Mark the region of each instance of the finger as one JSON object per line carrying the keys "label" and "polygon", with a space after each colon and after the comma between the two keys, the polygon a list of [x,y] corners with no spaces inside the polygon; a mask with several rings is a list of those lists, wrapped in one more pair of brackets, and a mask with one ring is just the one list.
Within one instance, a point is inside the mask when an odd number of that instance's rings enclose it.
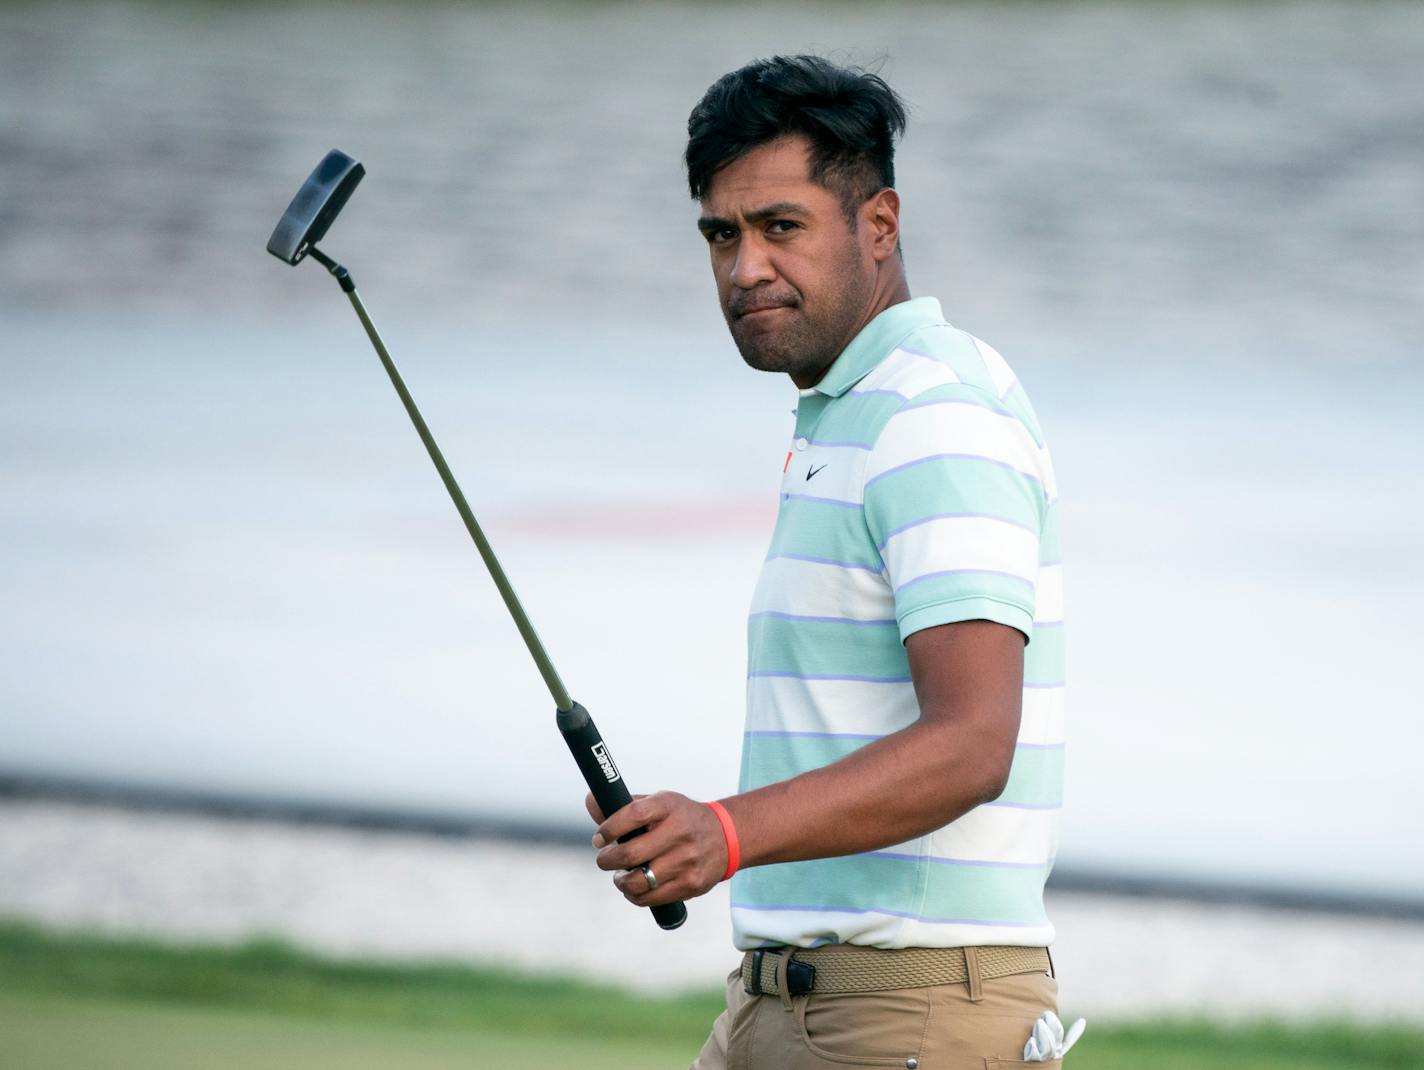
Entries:
{"label": "finger", "polygon": [[[627,870],[619,871],[614,878],[614,884],[625,896],[635,900],[650,893],[654,890],[647,875],[648,866],[640,866]],[[659,878],[660,888],[662,878]]]}
{"label": "finger", "polygon": [[[645,870],[656,867],[649,865],[622,871],[615,876],[614,884],[627,900],[637,906],[643,907],[683,899],[677,892],[678,882],[674,877],[657,874],[657,887],[653,889]],[[676,867],[670,857],[664,855],[658,862],[670,874]]]}
{"label": "finger", "polygon": [[677,840],[677,832],[662,826],[655,826],[647,832],[624,843],[610,843],[603,847],[595,857],[596,866],[606,871],[636,870],[640,866],[647,863],[673,846]]}
{"label": "finger", "polygon": [[663,906],[667,903],[680,903],[687,899],[694,899],[711,886],[704,882],[697,885],[695,867],[688,859],[675,851],[666,855],[660,855],[648,864],[658,877],[658,886],[650,889],[642,866],[619,873],[614,879],[614,884],[628,902],[635,906]]}
{"label": "finger", "polygon": [[636,796],[633,801],[610,816],[599,827],[593,839],[595,847],[613,843],[624,835],[657,821],[666,816],[668,809],[666,802],[662,797],[663,792],[648,796]]}
{"label": "finger", "polygon": [[[595,822],[601,824],[605,821],[605,816],[591,792],[586,794],[585,802],[586,808]],[[599,832],[595,832],[592,838],[593,847],[602,848],[607,841],[603,838]],[[635,794],[632,799],[636,801],[647,797],[647,794]]]}

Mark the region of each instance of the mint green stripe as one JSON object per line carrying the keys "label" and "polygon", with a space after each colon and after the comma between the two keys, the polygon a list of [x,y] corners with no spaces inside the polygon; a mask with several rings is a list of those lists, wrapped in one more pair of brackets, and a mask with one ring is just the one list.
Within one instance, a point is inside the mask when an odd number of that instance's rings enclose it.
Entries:
{"label": "mint green stripe", "polygon": [[1060,561],[1062,557],[1061,522],[1060,502],[1056,501],[1047,507],[1040,536],[1039,561]]}
{"label": "mint green stripe", "polygon": [[1064,650],[1065,646],[1064,627],[1060,626],[1035,627],[1030,641],[1025,648],[1024,663],[1024,680],[1026,685],[1063,683],[1065,672]]}
{"label": "mint green stripe", "polygon": [[[857,855],[846,857],[777,864],[744,870],[734,890],[737,904],[748,906],[795,906],[822,909],[872,910],[927,919],[1029,924],[1043,920],[1041,893],[1048,866],[1024,870],[942,866],[913,860]],[[921,890],[928,866],[928,887]]]}
{"label": "mint green stripe", "polygon": [[831,764],[859,749],[867,743],[865,739],[787,736],[781,737],[745,736],[743,742],[743,762],[741,792],[795,777],[804,772]]}
{"label": "mint green stripe", "polygon": [[772,539],[770,553],[793,553],[863,564],[878,570],[883,566],[880,556],[869,540],[862,511],[799,499],[783,499],[780,506],[780,514]]}
{"label": "mint green stripe", "polygon": [[890,679],[909,676],[908,664],[894,621],[882,626],[785,619],[757,615],[748,620],[749,671],[753,673],[786,672],[815,676],[851,676]]}
{"label": "mint green stripe", "polygon": [[1004,401],[1004,405],[1023,423],[1039,446],[1043,448],[1046,444],[1036,412],[1024,389],[1020,388],[1012,391]]}
{"label": "mint green stripe", "polygon": [[895,592],[896,614],[900,619],[925,606],[969,598],[985,598],[1021,608],[1032,620],[1034,592],[1028,581],[1014,576],[984,571],[953,571],[906,581],[899,581]]}
{"label": "mint green stripe", "polygon": [[[982,386],[972,382],[963,382],[935,387],[917,394],[905,407],[917,406],[938,401],[953,401],[967,403],[995,411],[1012,413],[1008,406],[999,400],[989,386]],[[975,355],[976,360],[978,355],[976,350]],[[947,419],[953,418],[947,415]]]}
{"label": "mint green stripe", "polygon": [[923,905],[917,913],[929,918],[998,921],[1016,924],[1044,921],[1042,891],[1048,872],[1048,863],[1033,869],[1010,869],[962,868],[931,865],[929,882]]}
{"label": "mint green stripe", "polygon": [[1037,748],[1017,747],[1007,784],[997,803],[1025,806],[1044,807],[1059,805],[1062,801],[1064,752],[1062,748]]}
{"label": "mint green stripe", "polygon": [[1040,488],[1031,480],[999,465],[963,459],[930,461],[893,472],[875,481],[866,490],[865,515],[872,536],[877,544],[883,542],[888,532],[936,514],[962,512],[999,516],[1036,531],[1040,529],[1043,498]]}
{"label": "mint green stripe", "polygon": [[830,405],[814,425],[814,433],[807,437],[828,441],[873,441],[873,437],[902,403],[900,399],[884,394],[869,394],[863,395],[847,394]]}
{"label": "mint green stripe", "polygon": [[987,620],[1013,627],[1031,639],[1033,631],[1031,615],[1018,605],[1011,605],[988,598],[970,597],[943,602],[927,604],[904,612],[899,616],[899,632],[903,641],[916,631],[944,624],[972,620]]}
{"label": "mint green stripe", "polygon": [[[840,737],[746,735],[743,741],[743,762],[741,790],[745,791],[789,779],[802,773],[832,764],[866,745],[868,739]],[[997,802],[1025,806],[1055,806],[1062,802],[1064,752],[1062,748],[1016,747],[1007,786]]]}

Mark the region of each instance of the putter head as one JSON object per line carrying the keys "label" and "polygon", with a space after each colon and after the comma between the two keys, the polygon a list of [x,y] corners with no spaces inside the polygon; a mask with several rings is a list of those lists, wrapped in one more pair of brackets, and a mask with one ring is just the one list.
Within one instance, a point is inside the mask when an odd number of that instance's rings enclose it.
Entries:
{"label": "putter head", "polygon": [[321,240],[365,173],[363,164],[334,148],[318,164],[286,209],[267,243],[267,251],[290,265],[296,265],[305,257],[310,247]]}

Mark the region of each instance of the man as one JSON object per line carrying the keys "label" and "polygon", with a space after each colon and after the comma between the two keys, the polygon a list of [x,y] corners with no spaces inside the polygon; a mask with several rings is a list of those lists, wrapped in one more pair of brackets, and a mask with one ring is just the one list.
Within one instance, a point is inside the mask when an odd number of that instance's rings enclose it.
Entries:
{"label": "man", "polygon": [[[734,870],[731,918],[744,963],[729,979],[728,1001],[695,1065],[698,1069],[843,1066],[975,1067],[1020,1065],[1036,1019],[1057,1007],[1042,889],[1056,850],[1063,753],[1061,574],[1054,475],[1032,407],[999,353],[945,321],[934,298],[912,300],[900,251],[900,199],[893,187],[893,140],[906,125],[902,102],[880,77],[806,55],[755,62],[716,81],[690,115],[686,164],[723,311],[743,359],[755,369],[786,373],[800,391],[795,428],[783,469],[779,518],[750,612],[748,700],[740,794],[707,805],[667,791],[639,799],[606,821],[591,802],[599,864],[632,903],[647,906],[700,896]],[[648,834],[619,846],[617,837],[646,824]]]}

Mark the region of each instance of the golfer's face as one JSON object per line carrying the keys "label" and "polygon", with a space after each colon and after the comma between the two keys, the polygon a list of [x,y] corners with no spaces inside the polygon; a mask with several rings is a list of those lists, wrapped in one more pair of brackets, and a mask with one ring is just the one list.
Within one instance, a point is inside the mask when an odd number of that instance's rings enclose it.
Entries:
{"label": "golfer's face", "polygon": [[837,196],[808,177],[808,142],[792,136],[761,146],[716,173],[703,200],[698,226],[707,241],[721,306],[735,342],[748,364],[761,370],[787,372],[801,385],[814,384],[850,339],[867,300],[875,266],[848,223]]}

